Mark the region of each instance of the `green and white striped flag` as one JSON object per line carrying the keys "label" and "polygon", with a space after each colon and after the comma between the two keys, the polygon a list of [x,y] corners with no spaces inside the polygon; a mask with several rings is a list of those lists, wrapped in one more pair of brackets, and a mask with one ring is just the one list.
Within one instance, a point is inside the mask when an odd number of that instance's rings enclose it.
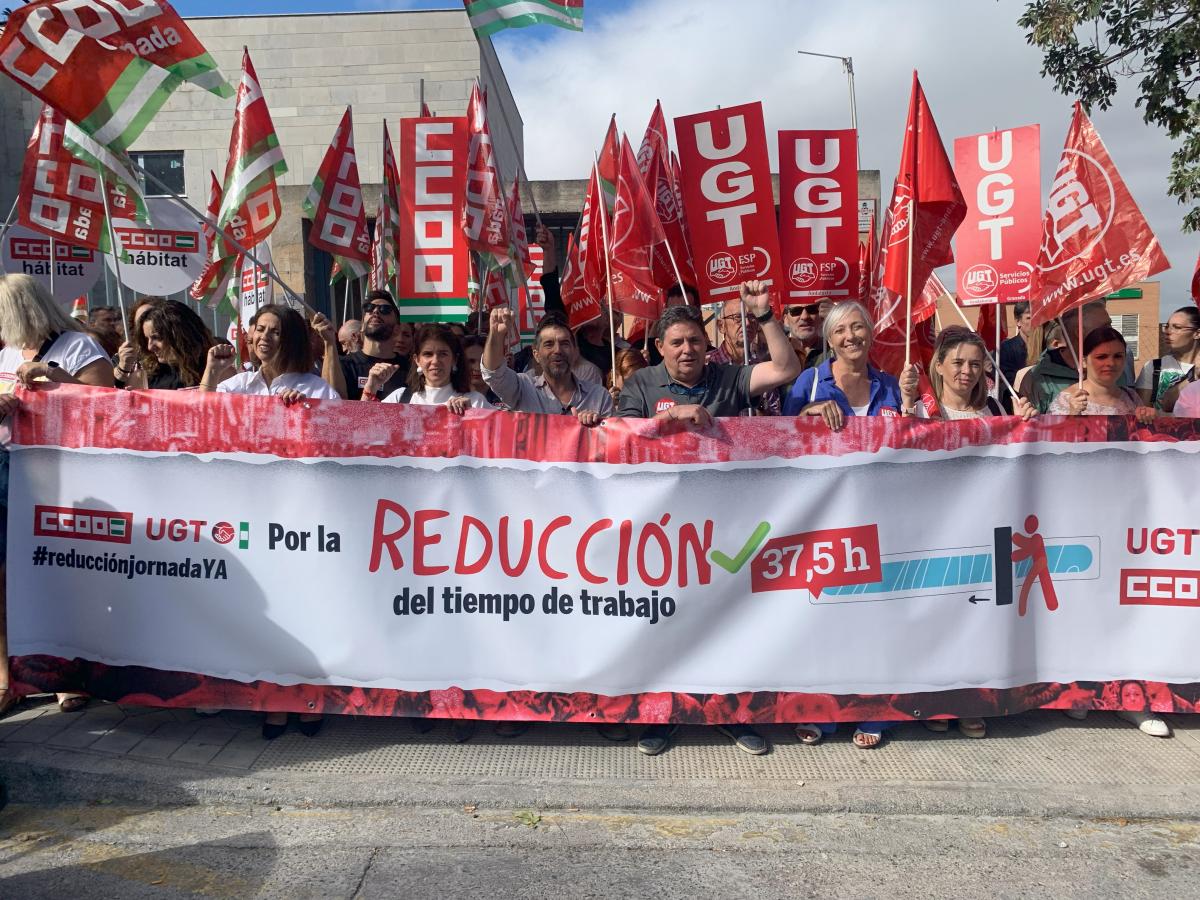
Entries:
{"label": "green and white striped flag", "polygon": [[583,31],[583,10],[584,0],[463,0],[476,36],[482,38],[506,28],[516,28],[539,24],[548,24],[576,31]]}

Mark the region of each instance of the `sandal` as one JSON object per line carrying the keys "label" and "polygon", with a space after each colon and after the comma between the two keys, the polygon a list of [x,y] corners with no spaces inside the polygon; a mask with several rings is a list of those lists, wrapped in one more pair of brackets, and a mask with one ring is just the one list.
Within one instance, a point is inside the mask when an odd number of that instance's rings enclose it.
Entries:
{"label": "sandal", "polygon": [[924,727],[929,731],[936,733],[943,733],[948,732],[950,720],[944,719],[923,720]]}
{"label": "sandal", "polygon": [[89,702],[89,698],[82,695],[73,694],[63,696],[58,699],[58,705],[60,712],[67,713],[78,712],[85,708]]}
{"label": "sandal", "polygon": [[824,738],[824,733],[820,727],[814,724],[798,724],[794,726],[795,734],[800,743],[809,746],[818,744]]}
{"label": "sandal", "polygon": [[981,718],[958,719],[958,729],[963,736],[974,739],[981,739],[986,737],[987,729],[985,720]]}
{"label": "sandal", "polygon": [[875,749],[882,741],[883,736],[882,731],[877,731],[865,730],[860,726],[854,733],[852,739],[854,745],[860,749]]}

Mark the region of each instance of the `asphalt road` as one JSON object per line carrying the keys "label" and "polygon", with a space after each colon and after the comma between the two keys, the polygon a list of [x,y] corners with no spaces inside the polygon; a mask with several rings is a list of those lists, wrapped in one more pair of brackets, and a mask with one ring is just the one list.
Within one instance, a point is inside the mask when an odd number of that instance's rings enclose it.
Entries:
{"label": "asphalt road", "polygon": [[1050,819],[933,815],[663,813],[581,809],[523,810],[492,808],[314,808],[249,805],[200,805],[160,808],[100,803],[48,806],[11,805],[0,814],[0,896],[17,898],[266,897],[545,897],[586,898],[808,897],[1107,898],[1200,896],[1200,823],[1186,821]]}

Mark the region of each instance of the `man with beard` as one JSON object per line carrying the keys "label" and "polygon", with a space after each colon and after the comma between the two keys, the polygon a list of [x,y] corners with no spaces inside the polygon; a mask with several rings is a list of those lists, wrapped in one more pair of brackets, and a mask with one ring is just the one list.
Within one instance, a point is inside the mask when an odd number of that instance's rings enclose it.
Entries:
{"label": "man with beard", "polygon": [[825,299],[813,303],[788,305],[784,310],[784,326],[788,333],[789,339],[804,369],[817,365],[827,350],[821,338],[822,323],[826,313],[832,306],[832,301]]}
{"label": "man with beard", "polygon": [[511,411],[575,415],[583,426],[595,426],[614,411],[611,396],[601,384],[578,380],[571,371],[575,356],[575,337],[562,315],[548,314],[540,321],[534,339],[534,358],[542,374],[535,376],[515,372],[505,364],[505,348],[507,335],[514,326],[512,309],[498,306],[491,311],[489,329],[481,362],[482,379]]}
{"label": "man with beard", "polygon": [[340,358],[346,386],[348,400],[378,400],[406,385],[410,357],[394,353],[394,336],[399,323],[399,311],[390,293],[385,290],[378,289],[369,292],[363,306],[362,335],[362,348]]}

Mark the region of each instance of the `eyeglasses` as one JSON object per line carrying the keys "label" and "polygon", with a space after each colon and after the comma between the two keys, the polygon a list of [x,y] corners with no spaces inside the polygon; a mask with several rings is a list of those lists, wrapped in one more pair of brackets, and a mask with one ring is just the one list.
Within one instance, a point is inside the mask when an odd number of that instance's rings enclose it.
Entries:
{"label": "eyeglasses", "polygon": [[[731,314],[720,317],[721,321],[740,323],[743,317],[739,314]],[[749,317],[746,320],[748,326],[750,326],[758,324],[756,319]]]}
{"label": "eyeglasses", "polygon": [[1194,327],[1171,324],[1164,324],[1161,329],[1166,332],[1192,332],[1198,330]]}
{"label": "eyeglasses", "polygon": [[788,316],[798,317],[804,314],[812,316],[819,316],[820,312],[820,304],[810,304],[808,305],[796,305],[787,307],[785,311]]}
{"label": "eyeglasses", "polygon": [[364,314],[368,315],[373,313],[381,315],[386,315],[395,314],[395,309],[391,304],[383,303],[374,303],[364,306]]}

